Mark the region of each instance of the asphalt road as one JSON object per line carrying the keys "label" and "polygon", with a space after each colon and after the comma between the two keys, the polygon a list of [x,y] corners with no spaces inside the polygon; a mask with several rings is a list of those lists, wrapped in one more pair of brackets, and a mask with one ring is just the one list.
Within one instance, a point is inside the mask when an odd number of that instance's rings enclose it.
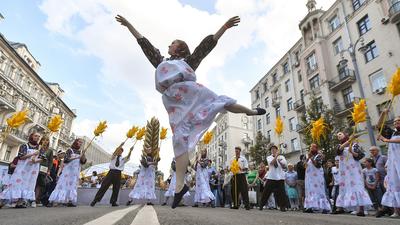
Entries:
{"label": "asphalt road", "polygon": [[84,206],[79,206],[75,208],[58,207],[50,208],[43,207],[23,209],[0,209],[0,225],[109,225],[113,224],[120,225],[179,225],[183,224],[198,225],[229,225],[233,224],[238,225],[261,225],[265,224],[282,225],[290,224],[303,225],[349,225],[383,225],[400,224],[400,219],[382,218],[378,219],[372,216],[362,218],[350,215],[337,215],[307,214],[299,212],[284,212],[267,210],[259,211],[255,209],[248,211],[243,209],[235,210],[220,208],[201,208],[183,207],[173,210],[169,207],[165,206],[146,206],[137,205],[129,207],[122,206],[113,208],[106,206],[98,206],[94,207]]}

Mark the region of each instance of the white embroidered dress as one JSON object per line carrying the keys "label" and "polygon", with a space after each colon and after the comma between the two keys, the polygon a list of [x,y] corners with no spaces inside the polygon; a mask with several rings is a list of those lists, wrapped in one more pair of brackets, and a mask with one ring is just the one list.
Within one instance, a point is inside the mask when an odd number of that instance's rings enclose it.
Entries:
{"label": "white embroidered dress", "polygon": [[324,173],[323,168],[317,168],[310,159],[309,161],[308,159],[305,177],[305,194],[304,207],[308,209],[319,210],[324,210],[331,211],[331,207],[325,192],[325,184]]}
{"label": "white embroidered dress", "polygon": [[[77,191],[79,180],[80,170],[81,166],[80,162],[80,158],[78,158],[73,160],[68,163],[65,163],[58,181],[56,186],[54,190],[51,194],[49,200],[50,202],[61,203],[77,203]],[[80,154],[71,153],[71,158],[80,156]]]}
{"label": "white embroidered dress", "polygon": [[205,131],[209,128],[217,114],[224,111],[224,107],[236,103],[236,100],[223,95],[219,96],[201,84],[196,83],[196,76],[194,70],[183,60],[178,59],[176,60],[166,60],[160,63],[156,70],[156,88],[162,95],[163,104],[169,115],[169,120],[173,136],[173,145],[175,158],[189,151],[193,151],[197,143]]}
{"label": "white embroidered dress", "polygon": [[194,200],[195,203],[208,203],[216,199],[214,195],[211,191],[209,183],[209,176],[208,169],[206,168],[202,168],[200,164],[200,163],[197,164],[196,175],[196,184]]}
{"label": "white embroidered dress", "polygon": [[[24,200],[28,200],[35,201],[35,188],[40,166],[40,163],[33,163],[31,158],[28,158],[24,160],[19,159],[16,167],[14,172],[9,179],[7,188],[2,192],[0,194],[0,199],[14,202],[20,199]],[[27,154],[31,154],[39,150],[30,148],[30,146],[26,144],[27,148]],[[34,158],[38,159],[37,156]]]}
{"label": "white embroidered dress", "polygon": [[339,158],[339,174],[340,178],[339,189],[339,194],[336,202],[336,206],[346,208],[352,210],[359,206],[371,206],[372,203],[368,194],[365,189],[363,176],[362,174],[360,162],[354,159],[353,155],[349,152],[348,147],[345,147],[342,154]]}
{"label": "white embroidered dress", "polygon": [[[390,207],[400,208],[400,143],[389,143],[388,155],[387,166],[387,174],[386,178],[388,182],[387,183],[387,189],[382,199],[382,205]],[[400,136],[392,136],[392,139],[400,139]]]}
{"label": "white embroidered dress", "polygon": [[[167,197],[174,197],[176,185],[176,172],[173,172],[172,176],[168,189],[165,193],[164,196]],[[185,193],[184,197],[188,197],[190,196],[190,192],[189,191]],[[185,178],[185,182],[188,186],[188,182],[186,180],[186,176]]]}
{"label": "white embroidered dress", "polygon": [[129,194],[129,198],[131,199],[144,200],[151,200],[156,199],[155,190],[155,168],[153,165],[149,165],[147,168],[143,166],[142,165],[134,188]]}

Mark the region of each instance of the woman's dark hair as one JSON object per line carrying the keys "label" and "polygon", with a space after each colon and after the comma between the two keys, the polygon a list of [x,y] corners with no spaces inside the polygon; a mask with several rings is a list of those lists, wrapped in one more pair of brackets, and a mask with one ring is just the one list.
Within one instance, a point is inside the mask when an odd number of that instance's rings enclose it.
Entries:
{"label": "woman's dark hair", "polygon": [[[48,149],[50,144],[50,140],[48,136],[46,135],[45,135],[40,139],[39,144],[43,149]],[[43,147],[43,143],[46,139],[48,142],[45,147],[44,145]]]}
{"label": "woman's dark hair", "polygon": [[368,162],[372,165],[371,166],[375,168],[375,164],[373,159],[372,158],[368,158],[367,157],[366,162]]}
{"label": "woman's dark hair", "polygon": [[178,47],[176,51],[177,56],[181,58],[185,58],[187,57],[191,54],[188,46],[185,41],[179,40],[177,38],[176,42],[178,43]]}

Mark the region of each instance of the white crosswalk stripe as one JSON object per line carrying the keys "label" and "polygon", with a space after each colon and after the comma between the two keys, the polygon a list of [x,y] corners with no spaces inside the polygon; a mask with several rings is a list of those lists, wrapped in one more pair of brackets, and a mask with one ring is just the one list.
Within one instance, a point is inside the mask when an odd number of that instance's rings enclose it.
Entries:
{"label": "white crosswalk stripe", "polygon": [[112,225],[114,224],[124,217],[124,216],[133,211],[139,207],[139,205],[135,205],[121,210],[117,210],[104,215],[100,217],[85,224],[83,225]]}
{"label": "white crosswalk stripe", "polygon": [[144,225],[142,224],[151,225],[160,225],[160,223],[159,223],[155,209],[151,206],[144,206],[137,214],[134,220],[132,221],[131,225]]}

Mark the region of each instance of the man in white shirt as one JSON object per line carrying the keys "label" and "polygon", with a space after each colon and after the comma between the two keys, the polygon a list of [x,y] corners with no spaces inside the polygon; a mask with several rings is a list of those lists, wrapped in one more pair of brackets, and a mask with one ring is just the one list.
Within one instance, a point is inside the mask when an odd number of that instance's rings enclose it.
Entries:
{"label": "man in white shirt", "polygon": [[117,201],[120,187],[121,177],[121,172],[122,170],[123,172],[125,163],[129,161],[133,147],[130,150],[128,154],[125,158],[122,158],[123,148],[124,142],[119,146],[117,147],[112,156],[109,166],[110,169],[103,181],[100,188],[97,193],[94,199],[91,203],[90,206],[94,206],[97,202],[100,202],[105,193],[108,189],[111,184],[113,185],[112,194],[111,198],[110,199],[110,203],[113,207],[118,206]]}
{"label": "man in white shirt", "polygon": [[246,158],[242,156],[241,155],[241,148],[239,147],[235,147],[235,158],[231,161],[236,160],[237,160],[239,165],[240,170],[237,174],[233,176],[231,180],[232,184],[232,193],[234,205],[231,209],[239,209],[239,204],[238,200],[239,198],[239,194],[241,194],[242,199],[245,206],[246,210],[250,209],[248,193],[248,186],[246,176],[248,169],[248,162]]}
{"label": "man in white shirt", "polygon": [[266,177],[267,181],[265,187],[263,191],[259,210],[262,210],[269,198],[272,192],[276,198],[278,206],[279,206],[281,211],[285,212],[287,205],[287,197],[285,191],[285,171],[283,170],[287,168],[287,162],[284,156],[279,155],[279,151],[277,146],[274,145],[269,148],[273,155],[268,156],[267,159],[269,170]]}

